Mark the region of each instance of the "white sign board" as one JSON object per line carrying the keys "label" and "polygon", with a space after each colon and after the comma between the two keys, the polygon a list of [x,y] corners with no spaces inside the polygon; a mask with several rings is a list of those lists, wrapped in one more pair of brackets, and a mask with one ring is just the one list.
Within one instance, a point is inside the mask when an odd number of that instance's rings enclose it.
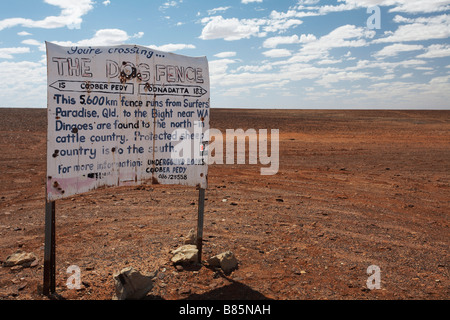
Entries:
{"label": "white sign board", "polygon": [[177,184],[207,188],[207,138],[204,134],[209,128],[210,88],[208,63],[206,57],[195,58],[163,52],[140,46],[129,45],[106,47],[63,47],[47,42],[48,90],[47,189],[47,200],[52,201],[106,186],[139,185],[144,183],[159,184]]}

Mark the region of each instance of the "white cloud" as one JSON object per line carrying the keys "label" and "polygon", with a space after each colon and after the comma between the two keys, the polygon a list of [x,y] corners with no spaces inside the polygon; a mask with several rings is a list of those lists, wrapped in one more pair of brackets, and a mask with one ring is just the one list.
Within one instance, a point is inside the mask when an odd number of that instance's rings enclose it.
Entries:
{"label": "white cloud", "polygon": [[416,70],[426,71],[430,71],[435,70],[431,67],[415,67]]}
{"label": "white cloud", "polygon": [[378,58],[383,57],[390,57],[395,56],[402,52],[415,51],[424,49],[422,45],[411,45],[399,43],[395,43],[397,44],[390,45],[385,47],[379,51],[374,54],[373,56]]}
{"label": "white cloud", "polygon": [[414,19],[410,18],[406,18],[400,15],[396,15],[393,20],[394,22],[399,23],[410,23],[414,22]]}
{"label": "white cloud", "polygon": [[236,56],[236,52],[232,51],[228,51],[226,52],[222,52],[214,55],[215,57],[220,58],[227,58]]}
{"label": "white cloud", "polygon": [[135,38],[141,38],[144,33],[140,32],[132,36],[128,35],[127,32],[119,29],[102,29],[97,31],[93,37],[89,39],[85,39],[77,42],[65,41],[54,41],[54,43],[63,46],[110,46],[124,44],[129,40]]}
{"label": "white cloud", "polygon": [[366,60],[359,60],[355,66],[348,67],[344,70],[351,71],[357,71],[365,69],[381,69],[388,73],[393,73],[397,67],[402,67],[407,69],[416,68],[416,69],[423,68],[427,68],[423,70],[430,70],[426,67],[418,67],[425,65],[426,61],[415,59],[411,59],[409,60],[403,60],[394,62],[390,62],[379,60],[374,61]]}
{"label": "white cloud", "polygon": [[134,38],[138,38],[138,39],[143,37],[144,36],[144,32],[139,32],[135,34],[131,37]]}
{"label": "white cloud", "polygon": [[327,51],[333,48],[346,47],[360,47],[368,45],[365,39],[374,37],[375,31],[370,31],[364,28],[357,27],[353,25],[345,25],[337,28],[332,31],[328,34],[315,41],[310,42],[304,45],[302,52],[314,52]]}
{"label": "white cloud", "polygon": [[269,50],[262,53],[264,55],[267,57],[274,58],[287,57],[292,55],[292,54],[289,50],[285,49],[271,49],[273,50]]}
{"label": "white cloud", "polygon": [[176,7],[184,1],[182,0],[177,0],[179,1],[172,0],[174,1],[168,1],[162,4],[159,8],[160,11],[164,11],[165,10],[172,7]]}
{"label": "white cloud", "polygon": [[[397,108],[403,106],[409,108],[413,106],[421,106],[427,109],[443,108],[448,109],[448,102],[450,98],[449,82],[450,76],[440,76],[432,79],[427,83],[401,82],[403,81],[391,82],[386,82],[384,86],[380,86],[380,83],[377,83],[378,87],[372,86],[371,88],[367,88],[352,92],[355,94],[360,94],[373,104],[376,105],[385,105],[386,108]],[[386,105],[386,101],[389,101],[389,105]]]}
{"label": "white cloud", "polygon": [[[401,12],[413,14],[428,13],[442,12],[450,10],[450,0],[369,0],[337,0],[341,3],[337,5],[314,5],[319,3],[319,0],[299,0],[296,6],[290,7],[286,13],[279,13],[274,10],[274,15],[295,17],[299,18],[309,16],[315,16],[324,15],[335,12],[341,12],[368,8],[373,6],[388,7],[390,12]],[[394,20],[398,23],[403,21]],[[398,19],[403,17],[398,16]]]}
{"label": "white cloud", "polygon": [[341,4],[336,6],[330,5],[325,5],[318,8],[318,13],[321,15],[323,15],[334,12],[339,12],[353,10],[357,8],[358,8],[358,3],[344,3],[346,4]]}
{"label": "white cloud", "polygon": [[191,44],[175,44],[169,43],[171,44],[167,44],[160,46],[159,46],[152,45],[148,46],[156,50],[167,52],[172,52],[187,49],[193,49],[197,48],[193,45]]}
{"label": "white cloud", "polygon": [[[258,94],[251,96],[256,98],[261,97],[265,97],[268,95],[267,90],[277,89],[277,94],[285,96],[292,96],[288,92],[282,91],[284,86],[289,83],[289,80],[280,80],[282,81],[271,82],[258,84],[254,85],[242,86],[237,87],[228,89],[222,93],[227,96],[236,96],[238,97],[243,95],[247,95],[251,94],[252,90],[257,90]],[[262,76],[265,77],[265,75]]]}
{"label": "white cloud", "polygon": [[219,39],[223,39],[228,41],[237,40],[247,38],[258,35],[260,32],[260,23],[256,20],[248,20],[246,19],[240,20],[236,18],[225,19],[221,16],[213,16],[215,17],[206,18],[202,19],[202,23],[206,23],[206,24],[202,31],[200,38],[204,40]]}
{"label": "white cloud", "polygon": [[61,12],[59,16],[49,16],[41,20],[35,20],[24,18],[8,18],[0,21],[0,31],[6,28],[9,28],[17,26],[21,26],[31,28],[42,28],[49,29],[65,27],[72,29],[79,29],[82,22],[82,16],[83,16],[93,9],[93,2],[90,0],[80,0],[76,1],[66,0],[45,0],[45,2],[51,5],[56,6],[61,8]]}
{"label": "white cloud", "polygon": [[278,82],[288,77],[284,74],[267,72],[268,73],[259,73],[243,72],[245,73],[233,74],[229,74],[223,75],[219,77],[211,79],[212,83],[216,84],[220,84],[220,87],[232,86],[233,87],[245,86],[255,84],[265,84],[269,83]]}
{"label": "white cloud", "polygon": [[[440,12],[450,10],[450,1],[448,0],[383,0],[338,0],[341,2],[345,2],[345,5],[349,8],[365,8],[373,6],[393,6],[393,8],[389,9],[389,12],[395,12],[418,13],[427,13]],[[341,7],[344,5],[340,5]]]}
{"label": "white cloud", "polygon": [[[442,76],[436,77],[430,80],[430,84],[447,84],[447,87],[450,81],[450,75],[446,75],[448,76]],[[448,91],[447,92],[448,94]]]}
{"label": "white cloud", "polygon": [[301,24],[303,23],[303,21],[298,19],[289,19],[287,20],[268,20],[267,26],[263,27],[264,32],[284,32],[290,28]]}
{"label": "white cloud", "polygon": [[2,107],[46,107],[46,95],[47,91],[46,86],[46,78],[47,72],[45,64],[25,61],[19,62],[14,62],[6,61],[4,62],[0,62],[0,70],[2,70],[2,77],[9,80],[7,81],[0,81],[0,99]]}
{"label": "white cloud", "polygon": [[28,47],[13,47],[11,48],[0,48],[0,59],[12,59],[14,58],[13,55],[18,54],[28,53],[30,52],[30,48]]}
{"label": "white cloud", "polygon": [[446,44],[433,44],[435,45],[431,45],[425,50],[428,51],[424,53],[417,56],[417,58],[440,58],[450,56],[450,45]]}
{"label": "white cloud", "polygon": [[273,33],[277,32],[282,33],[293,27],[298,26],[304,22],[289,15],[283,15],[275,14],[272,12],[269,18],[255,19],[248,19],[228,18],[226,19],[221,16],[215,16],[203,18],[200,22],[205,25],[199,38],[204,40],[221,39],[229,41],[244,39],[247,39],[254,36],[261,37],[267,36],[269,32]]}
{"label": "white cloud", "polygon": [[271,11],[270,18],[273,19],[279,19],[296,18],[309,17],[313,16],[317,16],[321,15],[317,12],[311,11],[299,11],[292,9],[290,9],[286,12],[279,12],[275,10]]}
{"label": "white cloud", "polygon": [[230,59],[221,59],[217,60],[209,61],[209,65],[210,75],[211,78],[216,78],[225,76],[228,69],[228,65],[231,64],[235,63],[237,61]]}
{"label": "white cloud", "polygon": [[366,73],[360,72],[352,72],[340,71],[342,72],[332,73],[328,73],[324,75],[321,79],[316,81],[316,83],[322,85],[326,87],[330,87],[331,83],[335,83],[341,81],[353,81],[362,79],[367,78],[370,76]]}
{"label": "white cloud", "polygon": [[261,3],[264,1],[262,0],[241,0],[241,3],[245,4],[252,3]]}
{"label": "white cloud", "polygon": [[334,48],[351,47],[362,47],[368,45],[367,39],[372,38],[375,34],[375,32],[361,27],[357,27],[353,25],[345,25],[337,28],[330,32],[329,34],[325,35],[318,39],[310,41],[304,44],[302,48],[289,59],[286,63],[298,63],[307,62],[318,59],[329,59],[329,51]]}
{"label": "white cloud", "polygon": [[127,33],[128,32],[118,29],[101,29],[95,33],[94,37],[90,39],[86,39],[78,42],[77,45],[82,46],[97,45],[95,46],[118,45],[123,43],[131,38]]}
{"label": "white cloud", "polygon": [[33,35],[31,33],[24,31],[16,33],[20,36],[28,36]]}
{"label": "white cloud", "polygon": [[311,5],[316,4],[321,0],[298,0],[298,4],[301,5]]}
{"label": "white cloud", "polygon": [[[450,10],[450,1],[446,0],[425,0],[427,1],[419,0],[398,0],[394,2],[396,2],[397,6],[389,10],[391,12],[395,12],[418,13],[427,13],[440,12]],[[386,0],[382,3],[388,5],[390,1]]]}
{"label": "white cloud", "polygon": [[27,39],[20,42],[23,44],[35,46],[42,46],[43,44],[43,43],[38,41],[34,39]]}
{"label": "white cloud", "polygon": [[306,35],[302,34],[299,38],[298,35],[286,36],[281,36],[273,37],[269,38],[264,41],[263,46],[265,48],[275,48],[279,45],[284,44],[297,44],[310,42],[316,40],[315,36],[311,34]]}
{"label": "white cloud", "polygon": [[109,0],[104,1],[103,2],[102,1],[103,5],[107,6],[112,2]]}
{"label": "white cloud", "polygon": [[330,64],[334,64],[341,63],[342,61],[340,58],[339,60],[333,59],[325,59],[317,61],[318,66],[319,65]]}
{"label": "white cloud", "polygon": [[[377,43],[401,42],[412,41],[418,41],[434,39],[444,39],[450,37],[450,15],[444,14],[444,15],[425,17],[421,17],[413,19],[408,19],[409,24],[404,25],[400,25],[396,31],[384,38],[377,39],[372,42]],[[396,21],[400,21],[398,17]],[[402,22],[406,22],[404,19]]]}
{"label": "white cloud", "polygon": [[236,69],[237,72],[260,72],[269,71],[273,69],[272,65],[268,64],[260,64],[262,65],[252,66],[248,65],[244,66],[241,66]]}
{"label": "white cloud", "polygon": [[231,8],[232,7],[229,6],[225,7],[220,7],[212,9],[207,11],[208,13],[208,15],[213,15],[217,13],[218,12],[224,12]]}
{"label": "white cloud", "polygon": [[[371,97],[376,97],[378,103],[383,100],[378,97],[384,97],[384,101],[395,101],[391,107],[399,106],[401,101],[407,101],[402,95],[407,91],[412,98],[407,102],[414,101],[414,105],[418,105],[414,99],[422,94],[411,89],[409,81],[414,75],[414,69],[428,67],[428,62],[419,58],[438,56],[448,56],[448,45],[435,45],[427,47],[422,44],[391,43],[372,55],[377,58],[393,57],[403,52],[413,52],[420,49],[423,54],[414,59],[387,62],[379,59],[357,61],[353,66],[339,67],[341,62],[356,59],[348,49],[338,57],[333,57],[334,48],[353,48],[369,46],[379,31],[369,30],[365,26],[343,25],[320,37],[309,34],[280,35],[266,38],[261,47],[273,50],[262,50],[262,54],[269,58],[286,58],[284,59],[263,61],[259,64],[238,66],[232,70],[231,66],[240,61],[228,59],[217,60],[211,63],[211,85],[217,87],[218,95],[243,94],[257,96],[256,87],[276,82],[285,84],[294,81],[309,80],[318,85],[323,86],[330,97],[345,97],[344,101],[354,101],[355,105],[367,98],[370,104]],[[282,32],[282,27],[274,31],[267,27],[276,25],[273,21],[285,22],[296,18],[305,13],[294,10],[283,12],[272,11],[268,19],[236,19],[237,25],[252,25],[257,27],[246,37],[255,37],[267,32]],[[447,15],[439,16],[404,18],[398,15],[394,22],[405,24],[439,25],[439,21],[445,21]],[[431,86],[448,87],[448,78],[443,77],[416,88],[428,97],[433,97],[432,93],[437,91]],[[353,4],[349,3],[347,7],[331,8],[322,8],[321,14],[335,10],[348,10]],[[280,48],[281,45],[295,45],[300,47],[297,52]],[[395,82],[392,95],[388,89],[393,79],[402,79],[403,82]],[[335,85],[341,82],[349,82],[351,86],[341,89]],[[317,89],[316,96],[320,102],[323,98],[324,91]],[[362,79],[374,84],[370,89],[361,83]],[[396,35],[395,31],[380,36],[385,38]],[[442,105],[443,99],[434,99]],[[231,58],[225,55],[216,57]],[[211,18],[202,22],[207,24]]]}
{"label": "white cloud", "polygon": [[296,63],[294,64],[285,65],[280,68],[280,73],[290,80],[297,81],[305,79],[316,79],[324,75],[329,74],[336,71],[336,68],[326,67],[321,68],[314,66],[310,64],[302,63]]}
{"label": "white cloud", "polygon": [[263,46],[265,48],[276,48],[278,45],[283,44],[294,44],[299,43],[299,38],[296,34],[291,36],[285,36],[273,37],[269,38],[264,41]]}

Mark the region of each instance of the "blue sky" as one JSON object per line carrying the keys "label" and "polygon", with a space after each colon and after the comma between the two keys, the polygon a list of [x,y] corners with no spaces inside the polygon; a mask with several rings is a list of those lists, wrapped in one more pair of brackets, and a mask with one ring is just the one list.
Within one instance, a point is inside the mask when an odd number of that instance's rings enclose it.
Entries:
{"label": "blue sky", "polygon": [[[450,109],[450,0],[237,0],[230,1],[156,0],[96,0],[14,0],[0,10],[0,107],[46,107],[46,66],[44,41],[49,41],[68,46],[82,46],[136,44],[190,56],[207,56],[210,65],[211,99],[212,107],[269,108],[305,108],[436,109]],[[376,11],[367,9],[375,6],[380,11]]]}

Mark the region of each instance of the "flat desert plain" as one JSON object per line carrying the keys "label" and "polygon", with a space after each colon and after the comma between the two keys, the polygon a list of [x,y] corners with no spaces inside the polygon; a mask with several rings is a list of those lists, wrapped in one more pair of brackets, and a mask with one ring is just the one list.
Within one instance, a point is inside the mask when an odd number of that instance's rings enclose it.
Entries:
{"label": "flat desert plain", "polygon": [[[247,110],[231,109],[211,109],[210,126],[223,132],[227,129],[280,129],[279,171],[276,175],[260,176],[261,165],[239,164],[210,165],[206,192],[203,251],[203,260],[228,250],[232,251],[238,260],[238,268],[228,275],[203,265],[179,270],[170,262],[172,250],[182,245],[184,236],[197,225],[198,191],[191,187],[154,185],[96,190],[56,202],[56,291],[60,298],[76,300],[110,300],[115,294],[113,274],[126,267],[132,267],[142,273],[158,272],[147,299],[177,300],[182,299],[270,299],[281,300],[366,299],[446,299],[450,297],[449,259],[450,219],[450,111]],[[0,267],[0,299],[37,300],[49,299],[41,294],[43,275],[47,119],[45,109],[0,109],[0,259],[3,263],[7,257],[18,250],[34,253],[38,258],[37,266],[26,268]],[[66,282],[70,275],[67,270],[72,264],[80,267],[81,289],[68,289]],[[379,266],[380,288],[371,290],[367,286],[368,266]]]}

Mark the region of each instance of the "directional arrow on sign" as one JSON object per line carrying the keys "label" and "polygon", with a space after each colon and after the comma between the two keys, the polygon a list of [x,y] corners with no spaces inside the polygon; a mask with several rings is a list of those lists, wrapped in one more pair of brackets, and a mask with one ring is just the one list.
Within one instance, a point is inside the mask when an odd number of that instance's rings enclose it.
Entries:
{"label": "directional arrow on sign", "polygon": [[200,86],[192,85],[157,85],[146,83],[148,84],[139,84],[139,94],[144,95],[164,95],[177,96],[196,97],[200,97],[206,94],[208,91]]}
{"label": "directional arrow on sign", "polygon": [[62,92],[69,92],[98,93],[121,94],[134,94],[134,84],[128,83],[123,84],[119,82],[104,82],[84,81],[58,80],[49,85],[50,87]]}

